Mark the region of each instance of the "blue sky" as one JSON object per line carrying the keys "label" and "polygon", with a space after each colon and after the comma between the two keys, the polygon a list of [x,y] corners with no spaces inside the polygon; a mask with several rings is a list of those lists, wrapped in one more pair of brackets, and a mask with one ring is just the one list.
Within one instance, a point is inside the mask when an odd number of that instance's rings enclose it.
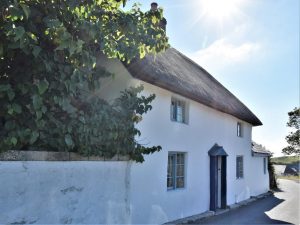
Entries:
{"label": "blue sky", "polygon": [[[299,8],[299,0],[174,0],[157,0],[158,5],[164,9],[164,15],[167,20],[167,33],[171,45],[195,61],[209,72],[219,81],[234,94],[258,116],[264,125],[253,129],[253,140],[265,146],[277,156],[281,155],[281,149],[286,145],[285,137],[290,130],[285,126],[288,119],[287,112],[299,105]],[[143,10],[148,10],[152,1],[144,0],[129,0],[128,6],[135,2],[141,2]]]}

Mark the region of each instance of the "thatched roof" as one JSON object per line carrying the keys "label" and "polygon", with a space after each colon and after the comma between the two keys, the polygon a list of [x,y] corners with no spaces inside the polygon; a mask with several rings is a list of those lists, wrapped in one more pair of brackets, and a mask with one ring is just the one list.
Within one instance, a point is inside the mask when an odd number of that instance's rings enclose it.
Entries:
{"label": "thatched roof", "polygon": [[271,152],[266,149],[265,147],[260,144],[256,143],[257,142],[252,141],[252,155],[261,156],[271,156]]}
{"label": "thatched roof", "polygon": [[255,126],[262,125],[261,121],[240,101],[211,75],[207,71],[174,48],[169,48],[168,50],[155,56],[151,55],[146,56],[144,59],[134,61],[128,65],[125,65],[133,77],[163,88],[191,99],[222,112],[232,115]]}

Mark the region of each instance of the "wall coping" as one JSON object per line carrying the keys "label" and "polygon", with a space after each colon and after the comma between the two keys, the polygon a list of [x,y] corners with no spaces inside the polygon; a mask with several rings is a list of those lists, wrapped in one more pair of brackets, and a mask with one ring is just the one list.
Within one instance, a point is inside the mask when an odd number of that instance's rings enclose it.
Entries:
{"label": "wall coping", "polygon": [[71,152],[62,152],[40,151],[36,151],[11,150],[0,153],[0,161],[129,161],[129,157],[125,156],[117,155],[112,158],[101,157],[97,156],[88,156],[90,157],[83,156],[77,153]]}

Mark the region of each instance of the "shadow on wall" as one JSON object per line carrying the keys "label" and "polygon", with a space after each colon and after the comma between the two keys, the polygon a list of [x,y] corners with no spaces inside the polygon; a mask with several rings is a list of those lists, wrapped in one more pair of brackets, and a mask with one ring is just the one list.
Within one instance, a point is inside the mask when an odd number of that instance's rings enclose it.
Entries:
{"label": "shadow on wall", "polygon": [[259,200],[250,204],[237,209],[231,211],[227,213],[208,218],[204,220],[194,221],[195,224],[292,224],[287,222],[273,219],[268,216],[266,212],[271,210],[283,202],[284,200],[278,198],[274,196],[270,196]]}

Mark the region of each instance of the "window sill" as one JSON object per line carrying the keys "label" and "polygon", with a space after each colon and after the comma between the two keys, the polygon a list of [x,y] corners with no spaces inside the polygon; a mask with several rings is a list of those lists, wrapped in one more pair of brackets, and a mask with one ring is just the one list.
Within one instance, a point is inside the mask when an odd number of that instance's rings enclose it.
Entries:
{"label": "window sill", "polygon": [[187,125],[189,124],[185,122],[181,122],[174,120],[169,120],[172,122],[185,125]]}
{"label": "window sill", "polygon": [[184,187],[182,188],[169,188],[167,189],[168,193],[170,191],[181,191],[187,189]]}

